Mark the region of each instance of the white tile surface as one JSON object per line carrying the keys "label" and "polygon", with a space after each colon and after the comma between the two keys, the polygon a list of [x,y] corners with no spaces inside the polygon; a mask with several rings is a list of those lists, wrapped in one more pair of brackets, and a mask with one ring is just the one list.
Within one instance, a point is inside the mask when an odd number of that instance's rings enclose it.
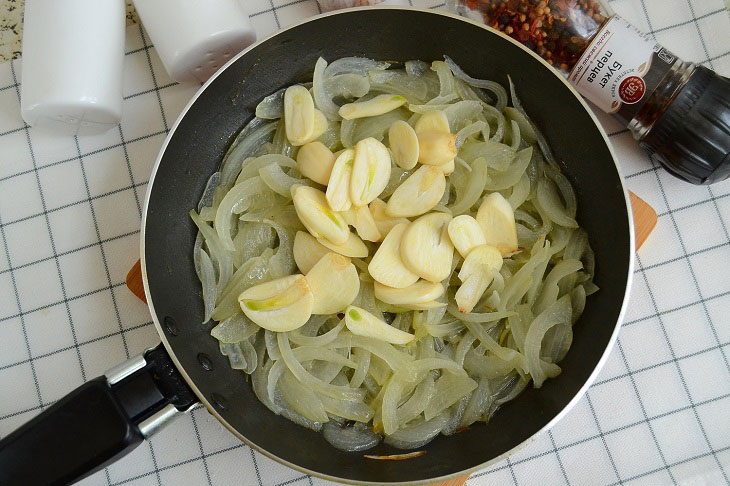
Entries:
{"label": "white tile surface", "polygon": [[[80,138],[52,137],[25,129],[19,114],[16,83],[20,62],[0,66],[0,390],[13,392],[0,394],[0,436],[6,434],[77,384],[94,377],[158,340],[146,308],[123,287],[124,276],[138,254],[139,217],[151,166],[170,126],[197,86],[182,86],[171,83],[138,26],[129,28],[126,62],[124,115],[121,129],[97,136]],[[680,183],[653,167],[626,132],[611,136],[630,188],[649,201],[661,213],[657,229],[640,253],[640,263],[621,339],[594,387],[565,419],[511,458],[474,475],[468,485],[663,485],[667,484],[708,485],[727,484],[721,466],[730,471],[730,372],[726,364],[730,346],[730,242],[720,223],[730,225],[730,182],[700,189]],[[335,484],[305,476],[269,460],[242,445],[202,408],[172,425],[124,459],[79,484],[87,485],[127,485]],[[654,36],[687,60],[706,62],[725,74],[730,74],[730,38],[726,35],[730,22],[719,0],[614,0],[610,5],[641,28],[658,30]],[[246,3],[260,37],[317,11],[314,0],[280,1],[257,0]],[[436,0],[413,0],[412,4],[428,8],[443,4]],[[614,122],[606,122],[609,133],[618,131]]]}

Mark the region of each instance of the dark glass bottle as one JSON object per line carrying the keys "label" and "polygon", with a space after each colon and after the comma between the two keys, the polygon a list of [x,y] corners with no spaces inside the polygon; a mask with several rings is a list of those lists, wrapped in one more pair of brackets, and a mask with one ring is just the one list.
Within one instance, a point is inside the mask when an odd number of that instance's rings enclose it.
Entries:
{"label": "dark glass bottle", "polygon": [[603,2],[596,0],[448,0],[449,7],[461,15],[478,20],[508,35],[529,48],[566,76],[568,80],[582,95],[626,125],[634,137],[653,158],[675,176],[695,184],[710,184],[730,177],[730,81],[706,68],[681,60],[612,12]]}

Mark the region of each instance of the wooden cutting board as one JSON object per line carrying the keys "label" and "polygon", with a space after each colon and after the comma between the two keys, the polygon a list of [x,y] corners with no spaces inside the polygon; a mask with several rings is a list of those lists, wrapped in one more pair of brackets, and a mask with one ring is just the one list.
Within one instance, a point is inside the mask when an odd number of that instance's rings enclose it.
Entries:
{"label": "wooden cutting board", "polygon": [[[657,224],[657,213],[649,204],[632,192],[630,192],[630,196],[635,227],[635,234],[636,250],[638,251],[647,239]],[[138,260],[128,274],[126,279],[126,283],[130,291],[141,300],[146,302],[143,285],[141,270],[141,262]],[[438,483],[435,483],[431,486],[464,486],[469,476]]]}

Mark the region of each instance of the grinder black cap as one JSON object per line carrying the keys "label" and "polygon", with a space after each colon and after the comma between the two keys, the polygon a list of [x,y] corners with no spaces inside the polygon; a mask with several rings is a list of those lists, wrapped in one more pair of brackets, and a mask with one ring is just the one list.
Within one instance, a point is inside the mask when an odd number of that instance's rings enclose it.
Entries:
{"label": "grinder black cap", "polygon": [[697,66],[687,82],[641,142],[641,146],[649,152],[651,158],[677,177],[694,184],[710,184],[721,181],[730,177],[730,79],[725,78],[702,66]]}

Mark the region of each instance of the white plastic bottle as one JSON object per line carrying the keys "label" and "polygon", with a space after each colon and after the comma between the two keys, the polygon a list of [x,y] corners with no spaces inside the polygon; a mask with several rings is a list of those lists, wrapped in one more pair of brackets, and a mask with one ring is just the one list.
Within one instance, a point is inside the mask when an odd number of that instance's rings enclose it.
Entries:
{"label": "white plastic bottle", "polygon": [[236,0],[135,0],[134,4],[142,23],[157,51],[165,68],[172,79],[179,82],[188,81],[204,82],[233,56],[255,41],[256,37],[247,13]]}
{"label": "white plastic bottle", "polygon": [[21,114],[28,125],[59,134],[83,135],[103,132],[117,125],[121,117],[122,105],[122,73],[124,54],[125,8],[124,0],[26,0],[22,54],[21,93]]}

